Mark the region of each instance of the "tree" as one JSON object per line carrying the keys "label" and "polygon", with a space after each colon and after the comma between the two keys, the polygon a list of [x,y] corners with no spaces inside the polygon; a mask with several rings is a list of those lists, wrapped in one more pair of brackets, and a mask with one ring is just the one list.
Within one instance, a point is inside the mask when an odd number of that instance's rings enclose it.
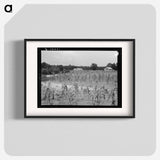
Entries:
{"label": "tree", "polygon": [[108,67],[112,68],[113,70],[117,70],[118,66],[117,67],[117,63],[113,63],[112,65],[112,63],[108,63],[107,66]]}
{"label": "tree", "polygon": [[41,73],[45,75],[48,75],[49,74],[48,69],[42,68]]}
{"label": "tree", "polygon": [[90,67],[92,71],[93,70],[97,70],[98,67],[96,63],[92,63]]}
{"label": "tree", "polygon": [[41,65],[42,68],[47,68],[51,66],[45,62],[44,61]]}
{"label": "tree", "polygon": [[107,67],[111,67],[112,69],[112,63],[108,63],[107,66]]}
{"label": "tree", "polygon": [[112,65],[112,69],[117,70],[117,64],[113,63]]}
{"label": "tree", "polygon": [[59,65],[58,67],[61,73],[63,70],[63,65]]}

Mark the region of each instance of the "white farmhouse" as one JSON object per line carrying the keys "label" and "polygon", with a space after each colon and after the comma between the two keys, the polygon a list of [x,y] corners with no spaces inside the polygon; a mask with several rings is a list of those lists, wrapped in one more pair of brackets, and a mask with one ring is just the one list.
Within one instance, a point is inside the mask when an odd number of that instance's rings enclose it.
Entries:
{"label": "white farmhouse", "polygon": [[107,67],[103,69],[105,70],[103,71],[114,70],[110,67]]}
{"label": "white farmhouse", "polygon": [[82,71],[84,69],[80,68],[74,68],[73,71]]}

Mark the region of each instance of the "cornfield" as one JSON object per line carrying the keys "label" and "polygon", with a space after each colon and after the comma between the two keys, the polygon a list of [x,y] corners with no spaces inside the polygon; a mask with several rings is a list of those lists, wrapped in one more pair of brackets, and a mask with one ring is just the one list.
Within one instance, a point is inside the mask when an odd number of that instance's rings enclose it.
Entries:
{"label": "cornfield", "polygon": [[116,106],[118,102],[117,93],[117,71],[105,71],[99,70],[93,71],[89,70],[87,71],[81,70],[83,71],[72,71],[68,73],[63,73],[55,74],[49,77],[42,75],[41,80],[41,104],[44,105],[90,105],[94,106],[103,105],[112,106]]}

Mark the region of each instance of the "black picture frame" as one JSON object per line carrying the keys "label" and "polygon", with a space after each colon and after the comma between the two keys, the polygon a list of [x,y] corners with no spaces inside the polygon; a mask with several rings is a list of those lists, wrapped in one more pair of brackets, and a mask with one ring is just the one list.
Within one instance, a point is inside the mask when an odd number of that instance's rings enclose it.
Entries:
{"label": "black picture frame", "polygon": [[94,48],[81,48],[68,48],[50,48],[44,47],[46,48],[37,48],[37,53],[38,65],[37,67],[38,71],[37,82],[38,86],[37,87],[37,91],[38,99],[37,97],[38,108],[97,108],[97,106],[93,106],[77,105],[56,105],[41,105],[41,52],[45,50],[46,51],[55,50],[62,51],[117,51],[119,53],[117,58],[118,58],[118,77],[118,105],[116,106],[105,106],[99,105],[98,108],[122,108],[122,48]]}
{"label": "black picture frame", "polygon": [[[135,39],[24,39],[24,117],[27,118],[135,118]],[[30,41],[70,41],[87,41],[91,42],[98,41],[119,41],[129,41],[133,42],[133,114],[130,116],[28,116],[26,113],[26,86],[27,88],[26,80],[27,76],[26,74],[27,70],[26,63],[26,43]],[[122,87],[122,67],[120,64],[120,66],[118,69],[118,90],[119,88],[118,97],[119,97],[118,102],[121,102],[118,104],[121,105],[122,97],[121,93]],[[119,56],[118,60],[122,65],[122,49],[117,47],[118,48],[109,48],[112,50],[116,50],[120,53]],[[45,49],[48,47],[39,47],[38,49],[38,53],[45,48]],[[38,59],[38,66],[40,61],[39,56],[38,55],[37,57]],[[74,106],[72,106],[68,108],[77,108]],[[39,82],[39,76],[37,77],[37,79],[38,82]],[[38,68],[38,76],[39,75],[39,66]],[[38,108],[44,108],[39,106],[38,104]],[[104,108],[111,108],[109,107],[101,107]],[[39,104],[39,97],[37,100]],[[122,107],[118,106],[117,108],[121,108]],[[109,49],[107,47],[103,49]],[[39,87],[39,83],[38,83],[38,89]],[[58,106],[58,108],[62,108],[60,107]],[[53,107],[52,105],[51,109]],[[90,107],[93,108],[93,107],[94,106]],[[67,48],[62,48],[65,49]],[[81,48],[76,48],[79,49]],[[82,107],[77,107],[80,108]],[[84,108],[86,108],[85,106]],[[100,106],[99,108],[101,108]],[[39,91],[38,92],[39,94]],[[63,106],[62,107],[63,109]]]}

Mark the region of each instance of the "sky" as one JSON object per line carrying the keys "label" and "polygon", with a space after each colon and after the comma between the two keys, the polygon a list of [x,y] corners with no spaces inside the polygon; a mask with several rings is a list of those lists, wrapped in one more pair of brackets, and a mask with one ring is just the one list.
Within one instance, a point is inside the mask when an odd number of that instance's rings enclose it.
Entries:
{"label": "sky", "polygon": [[51,65],[67,65],[84,66],[89,66],[93,63],[95,63],[99,66],[105,66],[109,63],[117,63],[117,58],[118,52],[116,51],[42,51],[41,57],[41,61],[44,62],[45,62]]}

